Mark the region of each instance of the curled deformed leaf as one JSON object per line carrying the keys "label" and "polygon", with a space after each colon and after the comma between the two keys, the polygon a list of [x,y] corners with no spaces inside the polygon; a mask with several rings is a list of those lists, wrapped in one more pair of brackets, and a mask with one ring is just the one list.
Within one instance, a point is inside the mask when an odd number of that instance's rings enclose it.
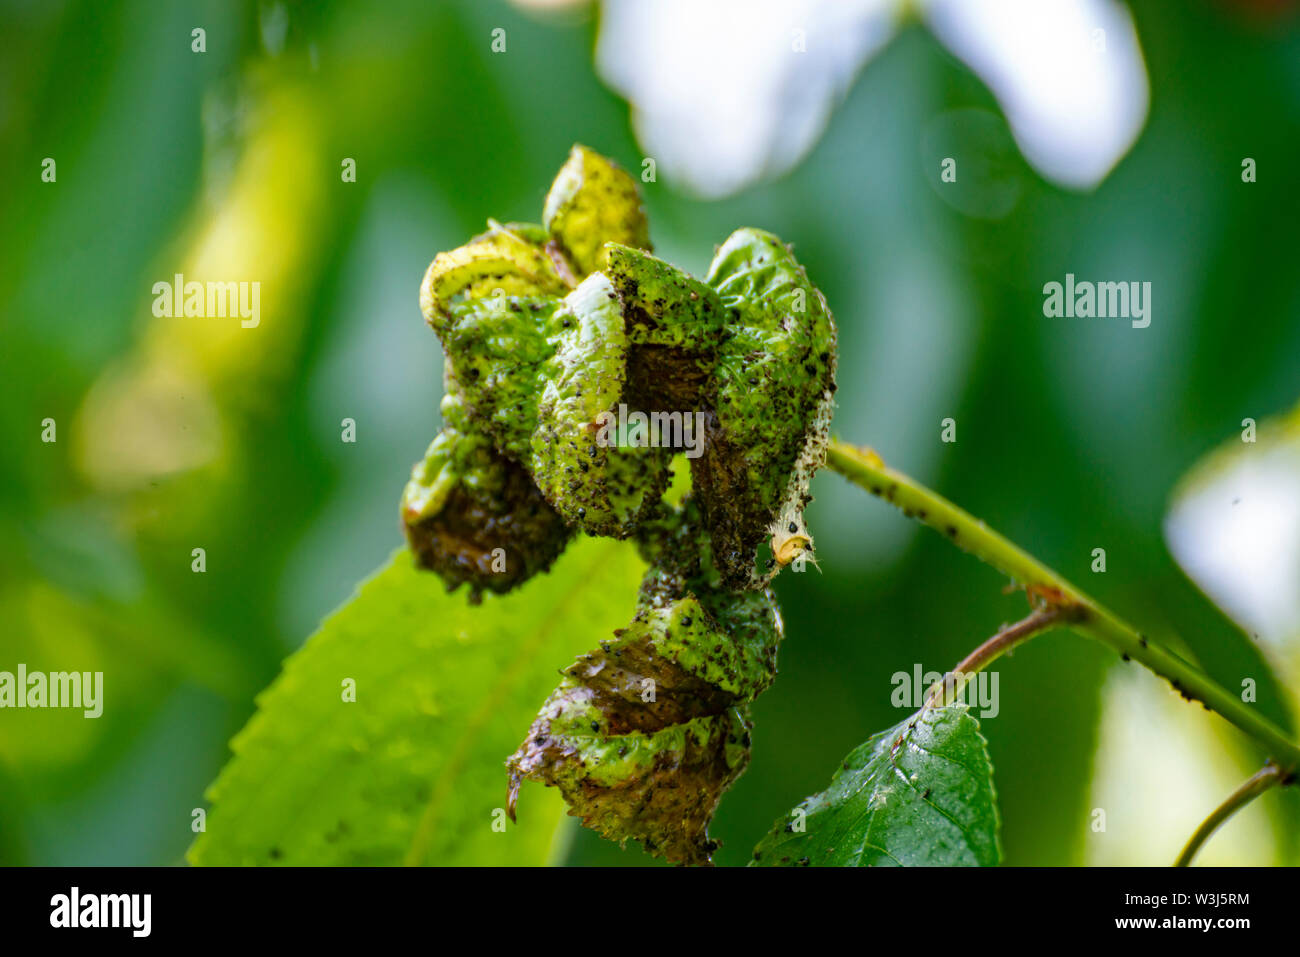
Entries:
{"label": "curled deformed leaf", "polygon": [[706,832],[718,801],[749,762],[750,740],[747,705],[774,680],[782,624],[769,591],[731,593],[712,587],[688,522],[696,511],[690,505],[667,521],[662,547],[669,552],[648,572],[632,623],[570,666],[509,764],[512,814],[519,783],[528,778],[561,788],[573,815],[610,839],[640,841],[647,851],[679,863],[706,864],[716,846]]}
{"label": "curled deformed leaf", "polygon": [[708,837],[707,827],[721,797],[747,765],[749,757],[748,715],[736,708],[647,731],[632,731],[611,737],[599,733],[601,713],[578,684],[559,688],[530,730],[530,737],[511,760],[512,794],[508,807],[513,814],[516,789],[525,776],[559,788],[575,817],[610,840],[638,840],[647,852],[685,864],[707,864],[717,844]]}
{"label": "curled deformed leaf", "polygon": [[583,276],[602,268],[605,262],[605,245],[611,242],[650,250],[649,228],[635,180],[611,160],[581,145],[575,145],[545,199],[543,221],[555,244],[572,262]]}
{"label": "curled deformed leaf", "polygon": [[[635,181],[616,165],[583,147],[575,147],[547,197],[542,225],[495,223],[460,249],[437,255],[424,278],[420,305],[447,352],[448,390],[458,390],[464,415],[456,429],[472,447],[487,438],[499,455],[522,466],[550,508],[571,528],[597,535],[631,537],[652,514],[667,485],[672,454],[689,449],[694,479],[718,570],[729,589],[762,587],[778,563],[758,569],[758,549],[776,523],[798,527],[804,551],[812,547],[800,515],[808,500],[808,480],[824,458],[834,386],[835,329],[825,302],[785,245],[766,232],[739,229],[719,250],[706,283],[649,254],[648,230]],[[433,511],[448,500],[419,489],[407,492],[424,503],[420,521],[436,521]],[[460,567],[432,554],[445,540],[431,539],[428,568]],[[424,472],[444,468],[438,446]],[[513,512],[515,503],[498,503],[497,512]]]}
{"label": "curled deformed leaf", "polygon": [[[582,821],[613,840],[634,840],[674,862],[706,863],[714,846],[707,828],[719,800],[749,760],[748,704],[774,680],[781,623],[768,584],[777,567],[812,549],[803,518],[809,479],[824,460],[834,387],[836,336],[830,312],[787,246],[761,230],[740,229],[720,248],[705,283],[649,253],[649,234],[635,181],[611,161],[576,146],[547,197],[541,226],[490,221],[488,230],[433,261],[422,285],[420,306],[446,351],[444,430],[413,473],[402,503],[408,537],[423,566],[437,571],[448,584],[506,592],[550,564],[574,532],[636,540],[649,565],[631,624],[568,669],[509,763],[511,814],[524,779],[556,786]],[[676,511],[663,502],[674,456],[681,451],[690,459],[694,492]],[[768,568],[759,568],[759,548],[776,527],[783,537]],[[512,557],[506,573],[494,562],[504,553]]]}
{"label": "curled deformed leaf", "polygon": [[704,456],[693,464],[693,479],[713,535],[714,553],[725,580],[733,587],[764,579],[754,568],[756,550],[778,518],[803,526],[799,515],[809,500],[808,485],[814,473],[824,462],[835,389],[836,331],[829,308],[788,247],[773,235],[756,229],[741,229],[732,234],[717,252],[707,277],[733,315],[717,361],[714,394],[709,398],[714,414]]}
{"label": "curled deformed leaf", "polygon": [[682,415],[702,409],[704,388],[714,373],[728,315],[714,289],[667,263],[637,249],[611,243],[604,271],[617,294],[629,345],[628,376],[623,400],[633,409]]}
{"label": "curled deformed leaf", "polygon": [[998,817],[989,756],[977,721],[962,703],[924,709],[893,728],[873,736],[846,757],[827,790],[810,797],[777,823],[755,850],[752,864],[767,866],[926,866],[993,865],[999,861]]}
{"label": "curled deformed leaf", "polygon": [[632,533],[640,519],[656,506],[669,481],[670,452],[659,448],[622,446],[608,440],[602,417],[613,414],[621,398],[627,378],[628,338],[618,299],[606,276],[594,272],[566,298],[552,356],[542,368],[538,389],[538,420],[532,439],[530,464],[535,478],[546,497],[567,520],[591,534],[625,537]]}
{"label": "curled deformed leaf", "polygon": [[444,426],[414,470],[403,495],[402,516],[408,542],[419,566],[437,572],[451,590],[467,582],[475,599],[483,589],[504,593],[550,566],[571,538],[570,529],[544,499],[523,467],[499,453],[485,436],[467,426],[460,390],[451,390],[442,402]]}

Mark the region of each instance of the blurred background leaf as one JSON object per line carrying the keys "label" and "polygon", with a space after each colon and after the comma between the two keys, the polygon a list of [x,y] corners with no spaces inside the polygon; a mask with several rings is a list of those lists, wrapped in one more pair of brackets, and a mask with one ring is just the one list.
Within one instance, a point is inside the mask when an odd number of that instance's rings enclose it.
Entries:
{"label": "blurred background leaf", "polygon": [[258,713],[231,743],[235,755],[208,792],[212,811],[188,858],[202,865],[541,865],[547,862],[564,805],[557,792],[534,786],[521,793],[518,824],[506,824],[506,756],[523,740],[560,667],[627,622],[643,568],[631,545],[585,538],[568,550],[550,573],[505,596],[487,595],[481,605],[469,604],[466,590],[451,595],[426,588],[428,577],[403,549],[323,624],[258,701]]}

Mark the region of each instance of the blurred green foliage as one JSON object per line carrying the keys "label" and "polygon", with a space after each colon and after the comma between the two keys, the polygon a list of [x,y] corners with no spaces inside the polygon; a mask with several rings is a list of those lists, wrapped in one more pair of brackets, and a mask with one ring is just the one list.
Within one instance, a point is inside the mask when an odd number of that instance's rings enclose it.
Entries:
{"label": "blurred green foliage", "polygon": [[282,676],[259,700],[259,713],[231,744],[237,754],[207,794],[213,810],[188,857],[195,864],[382,865],[399,863],[478,866],[546,863],[565,804],[557,791],[533,784],[522,794],[519,824],[505,828],[505,797],[499,761],[481,758],[510,752],[527,730],[554,680],[553,661],[568,661],[587,650],[591,632],[607,634],[625,625],[643,566],[631,546],[606,539],[584,539],[558,562],[548,577],[476,606],[466,595],[423,588],[428,575],[402,549],[287,662]]}
{"label": "blurred green foliage", "polygon": [[[418,281],[432,256],[480,229],[485,215],[527,219],[574,141],[640,167],[626,105],[603,87],[590,66],[594,24],[578,16],[540,19],[498,2],[47,2],[0,3],[0,263],[0,432],[0,668],[104,670],[106,713],[94,722],[64,712],[0,713],[0,863],[177,863],[191,840],[190,817],[279,663],[398,543],[397,499],[409,469],[437,428],[442,358],[417,308]],[[839,320],[841,350],[836,431],[937,488],[1161,639],[1183,645],[1230,688],[1245,674],[1261,677],[1260,710],[1292,727],[1283,697],[1256,648],[1183,578],[1161,542],[1161,520],[1176,479],[1249,416],[1261,419],[1291,407],[1300,393],[1300,280],[1295,229],[1300,216],[1300,33],[1288,19],[1254,26],[1216,3],[1169,4],[1133,4],[1153,89],[1151,119],[1132,152],[1094,194],[1068,194],[1044,183],[1021,160],[986,88],[921,30],[910,30],[864,70],[812,155],[791,175],[720,202],[700,203],[662,181],[644,187],[657,252],[698,274],[732,228],[755,225],[790,240]],[[992,572],[825,473],[808,516],[824,574],[783,575],[777,584],[788,628],[779,681],[755,706],[754,762],[719,810],[720,863],[741,863],[775,818],[826,784],[843,755],[900,717],[889,701],[894,671],[943,670],[1025,606]],[[1002,665],[1000,715],[981,724],[990,744],[1008,864],[1081,863],[1090,857],[1090,796],[1103,683],[1118,661],[1064,632],[1038,639]],[[266,284],[262,328],[225,335],[152,317],[150,285],[194,264],[216,261],[255,271]],[[1043,319],[1041,285],[1066,274],[1151,281],[1155,315],[1150,329]],[[950,201],[938,190],[938,158],[960,148],[986,156],[987,193]],[[1260,801],[1294,861],[1300,798],[1293,790]],[[584,863],[646,863],[649,858],[578,832],[569,859]],[[1231,733],[1203,742],[1210,755],[1248,774],[1260,758]],[[1016,202],[1001,219],[966,216],[1012,195]],[[1092,548],[1107,547],[1108,573],[1089,574]],[[490,52],[490,30],[508,28],[509,53]],[[958,442],[939,442],[942,417],[957,418]],[[1257,159],[1258,183],[1241,183],[1244,156]],[[356,419],[358,442],[340,442],[341,419]],[[57,183],[40,181],[42,158],[57,159]],[[344,156],[357,160],[355,185],[337,175]],[[207,53],[190,52],[193,27],[206,29]],[[39,441],[44,418],[57,420],[58,442]],[[207,572],[190,571],[194,547],[206,549]],[[1194,822],[1208,807],[1177,808]]]}

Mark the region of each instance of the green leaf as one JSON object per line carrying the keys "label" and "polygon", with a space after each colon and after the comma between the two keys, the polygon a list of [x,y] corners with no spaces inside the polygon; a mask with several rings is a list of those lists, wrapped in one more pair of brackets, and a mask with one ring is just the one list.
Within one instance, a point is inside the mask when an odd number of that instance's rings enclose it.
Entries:
{"label": "green leaf", "polygon": [[991,764],[978,723],[963,704],[958,704],[923,710],[890,730],[876,734],[846,757],[827,790],[809,798],[776,824],[755,850],[753,863],[765,866],[860,866],[883,865],[918,866],[994,865],[999,861],[998,819]]}
{"label": "green leaf", "polygon": [[[200,865],[540,864],[546,862],[564,805],[556,791],[535,786],[520,798],[519,825],[504,825],[507,780],[504,764],[555,682],[556,670],[629,620],[642,566],[630,545],[607,540],[584,539],[574,544],[552,570],[506,596],[487,595],[480,606],[469,605],[466,594],[447,594],[438,578],[416,569],[409,551],[400,551],[291,658],[276,681],[259,698],[259,710],[232,742],[233,756],[210,789],[206,828],[190,850],[190,862]],[[355,680],[355,702],[344,701],[345,680]]]}

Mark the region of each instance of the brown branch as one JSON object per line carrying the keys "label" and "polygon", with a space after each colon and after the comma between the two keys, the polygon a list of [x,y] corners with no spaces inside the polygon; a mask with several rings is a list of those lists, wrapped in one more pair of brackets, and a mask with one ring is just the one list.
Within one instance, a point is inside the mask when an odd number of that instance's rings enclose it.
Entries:
{"label": "brown branch", "polygon": [[958,665],[931,688],[923,707],[927,708],[955,700],[969,677],[981,671],[999,657],[1034,636],[1072,619],[1075,614],[1075,606],[1068,604],[1045,603],[1021,621],[1003,628],[967,655]]}

